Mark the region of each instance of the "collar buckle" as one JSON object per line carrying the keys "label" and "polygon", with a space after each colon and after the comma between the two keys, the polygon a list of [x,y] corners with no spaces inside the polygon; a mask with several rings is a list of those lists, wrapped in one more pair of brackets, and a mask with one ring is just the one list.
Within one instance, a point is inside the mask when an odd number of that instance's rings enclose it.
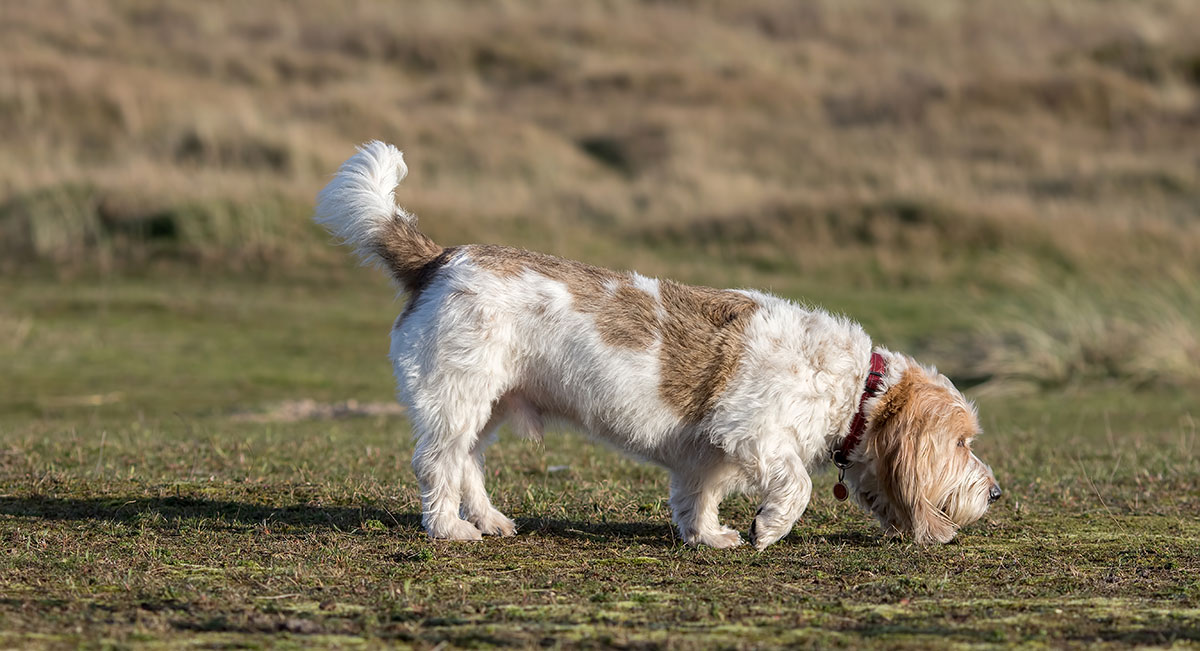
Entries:
{"label": "collar buckle", "polygon": [[843,471],[851,465],[853,464],[848,458],[847,452],[840,448],[838,448],[832,451],[831,459],[835,466]]}

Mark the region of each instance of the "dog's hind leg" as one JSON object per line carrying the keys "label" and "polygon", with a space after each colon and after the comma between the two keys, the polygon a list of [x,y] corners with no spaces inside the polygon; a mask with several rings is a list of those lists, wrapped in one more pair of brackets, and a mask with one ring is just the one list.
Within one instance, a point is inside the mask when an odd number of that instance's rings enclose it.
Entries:
{"label": "dog's hind leg", "polygon": [[462,491],[464,468],[471,460],[471,449],[474,442],[474,435],[463,435],[451,436],[442,431],[424,430],[416,425],[417,441],[412,464],[419,484],[422,506],[422,523],[431,538],[458,540],[480,540],[482,533],[472,523],[460,518],[459,513]]}
{"label": "dog's hind leg", "polygon": [[484,463],[484,449],[490,443],[481,437],[473,449],[463,469],[462,482],[462,516],[484,535],[510,536],[516,534],[516,524],[493,506],[485,490],[483,469]]}
{"label": "dog's hind leg", "polygon": [[486,447],[494,441],[495,432],[505,420],[509,420],[513,428],[524,435],[540,437],[541,427],[541,417],[534,407],[515,395],[509,395],[498,401],[488,423],[474,445],[462,473],[462,515],[485,535],[512,536],[516,531],[515,523],[493,506],[486,492],[484,470],[484,454]]}
{"label": "dog's hind leg", "polygon": [[729,474],[718,467],[686,472],[674,471],[671,476],[670,503],[674,520],[685,543],[692,545],[705,545],[716,548],[727,548],[742,544],[742,540],[737,531],[721,525],[718,519],[718,507],[727,492],[729,484]]}
{"label": "dog's hind leg", "polygon": [[500,423],[493,418],[508,387],[513,384],[510,328],[476,292],[452,292],[435,282],[424,291],[427,303],[419,303],[393,331],[391,352],[400,399],[407,404],[416,439],[413,466],[421,492],[423,524],[430,537],[457,540],[479,540],[483,532],[474,523],[484,524],[489,533],[501,533],[512,524],[492,508],[483,487],[482,455],[489,432]]}
{"label": "dog's hind leg", "polygon": [[788,534],[805,511],[811,498],[812,482],[804,465],[794,453],[787,453],[760,467],[758,482],[764,497],[750,529],[750,541],[760,551]]}
{"label": "dog's hind leg", "polygon": [[[457,540],[480,540],[482,532],[473,521],[494,513],[483,489],[482,456],[490,431],[499,424],[492,416],[496,401],[488,398],[487,379],[466,374],[426,376],[423,395],[414,400],[409,413],[417,439],[412,463],[421,492],[423,524],[430,537]],[[492,521],[489,533],[496,533],[497,524]]]}

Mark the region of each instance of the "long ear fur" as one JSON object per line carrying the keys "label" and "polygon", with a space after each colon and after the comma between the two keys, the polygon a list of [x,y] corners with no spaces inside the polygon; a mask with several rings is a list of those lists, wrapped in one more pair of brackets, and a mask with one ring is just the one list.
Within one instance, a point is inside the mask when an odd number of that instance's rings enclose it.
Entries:
{"label": "long ear fur", "polygon": [[870,438],[877,466],[875,471],[880,486],[886,495],[901,529],[909,531],[916,542],[947,542],[955,536],[958,528],[942,511],[929,501],[929,481],[939,474],[939,469],[931,467],[935,457],[936,434],[933,430],[933,417],[946,399],[937,388],[937,384],[918,370],[911,369],[887,393],[872,423],[874,432]]}

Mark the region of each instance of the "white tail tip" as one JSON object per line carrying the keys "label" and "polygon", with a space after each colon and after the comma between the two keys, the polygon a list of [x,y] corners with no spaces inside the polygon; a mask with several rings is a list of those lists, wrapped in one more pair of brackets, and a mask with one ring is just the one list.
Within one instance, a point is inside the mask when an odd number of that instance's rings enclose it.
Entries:
{"label": "white tail tip", "polygon": [[397,218],[410,222],[416,219],[395,204],[394,189],[408,173],[402,152],[392,145],[377,140],[362,144],[356,154],[342,164],[335,176],[318,195],[314,219],[342,241],[353,246],[358,254],[365,259],[373,259],[372,245],[378,238],[378,231]]}

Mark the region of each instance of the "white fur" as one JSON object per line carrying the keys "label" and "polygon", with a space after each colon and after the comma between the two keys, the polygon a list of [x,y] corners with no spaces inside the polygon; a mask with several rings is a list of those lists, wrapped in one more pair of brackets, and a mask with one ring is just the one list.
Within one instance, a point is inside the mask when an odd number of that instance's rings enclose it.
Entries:
{"label": "white fur", "polygon": [[391,145],[376,140],[359,147],[359,154],[346,161],[330,183],[318,194],[315,215],[315,220],[344,242],[354,247],[356,254],[366,262],[380,262],[371,247],[381,229],[395,218],[415,223],[416,217],[396,206],[393,190],[405,177],[408,171],[401,151]]}

